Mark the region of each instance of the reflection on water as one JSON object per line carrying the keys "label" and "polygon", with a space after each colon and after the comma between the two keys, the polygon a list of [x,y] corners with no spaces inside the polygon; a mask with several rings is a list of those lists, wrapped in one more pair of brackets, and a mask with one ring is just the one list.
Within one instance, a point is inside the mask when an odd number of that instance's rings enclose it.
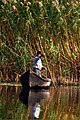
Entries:
{"label": "reflection on water", "polygon": [[40,113],[41,109],[40,107],[40,103],[42,100],[46,100],[47,101],[49,99],[50,95],[50,90],[48,89],[32,89],[30,90],[25,87],[21,90],[20,96],[19,94],[19,98],[23,103],[24,104],[27,106],[27,109],[29,105],[30,106],[31,104],[32,108],[31,115],[33,119],[35,118],[39,118]]}
{"label": "reflection on water", "polygon": [[39,119],[40,111],[41,111],[41,107],[39,103],[36,103],[32,108],[32,119],[37,119],[35,118]]}
{"label": "reflection on water", "polygon": [[47,100],[49,99],[50,95],[50,90],[48,89],[41,89],[43,90],[39,89],[40,90],[36,89],[32,89],[30,90],[25,87],[21,90],[20,96],[19,94],[19,98],[23,103],[23,104],[27,105],[28,108],[28,105],[32,105],[32,106],[36,104],[37,103],[39,103],[42,99]]}
{"label": "reflection on water", "polygon": [[55,88],[57,89],[52,88],[45,90],[29,90],[25,88],[17,87],[4,86],[0,86],[0,120],[33,120],[33,118],[40,118],[40,120],[80,120],[80,90],[79,88],[71,87],[65,87]]}

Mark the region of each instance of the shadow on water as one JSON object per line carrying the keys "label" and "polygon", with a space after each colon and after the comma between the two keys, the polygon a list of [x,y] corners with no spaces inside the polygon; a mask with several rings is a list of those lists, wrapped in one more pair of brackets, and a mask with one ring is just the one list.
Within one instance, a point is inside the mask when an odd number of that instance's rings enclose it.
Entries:
{"label": "shadow on water", "polygon": [[29,88],[28,90],[25,86],[24,89],[23,87],[19,96],[19,100],[23,102],[23,105],[24,103],[27,107],[28,109],[28,100],[29,92]]}

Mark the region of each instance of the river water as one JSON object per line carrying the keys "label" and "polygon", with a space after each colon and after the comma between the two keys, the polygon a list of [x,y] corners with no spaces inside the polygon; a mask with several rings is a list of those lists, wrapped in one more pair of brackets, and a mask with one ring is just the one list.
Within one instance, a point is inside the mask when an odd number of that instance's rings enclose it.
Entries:
{"label": "river water", "polygon": [[0,120],[35,120],[33,119],[38,120],[34,117],[39,117],[39,120],[80,120],[80,88],[74,87],[60,87],[55,89],[52,87],[48,89],[41,89],[43,90],[33,89],[29,90],[26,88],[11,86],[0,86]]}

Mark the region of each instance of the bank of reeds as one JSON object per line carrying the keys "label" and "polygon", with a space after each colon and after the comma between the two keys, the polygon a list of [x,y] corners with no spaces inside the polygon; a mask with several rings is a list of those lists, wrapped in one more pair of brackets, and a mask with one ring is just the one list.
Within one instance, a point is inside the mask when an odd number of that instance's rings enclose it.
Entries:
{"label": "bank of reeds", "polygon": [[79,84],[80,78],[80,21],[79,14],[80,2],[78,1],[73,0],[66,2],[61,0],[61,1],[56,0],[52,1],[50,0],[40,1],[20,0],[17,0],[8,2],[5,3],[1,2],[1,7],[0,16],[1,22],[0,20],[1,43],[0,41],[1,47],[1,64],[0,75],[0,79],[5,82],[9,81],[11,82],[13,81],[18,82],[18,79],[21,74],[27,70],[27,69],[32,68],[33,64],[33,59],[36,54],[37,50],[41,50],[44,56],[43,60],[43,64],[47,67],[48,75],[52,80],[53,82],[58,81],[59,83],[63,81],[61,77],[65,78],[64,81],[66,81],[66,79],[71,82],[76,82],[76,80]]}

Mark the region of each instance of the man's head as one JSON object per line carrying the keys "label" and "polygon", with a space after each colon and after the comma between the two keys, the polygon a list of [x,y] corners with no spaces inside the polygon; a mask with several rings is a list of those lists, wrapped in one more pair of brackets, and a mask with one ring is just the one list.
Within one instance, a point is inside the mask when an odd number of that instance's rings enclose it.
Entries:
{"label": "man's head", "polygon": [[41,51],[37,51],[37,56],[41,56]]}

